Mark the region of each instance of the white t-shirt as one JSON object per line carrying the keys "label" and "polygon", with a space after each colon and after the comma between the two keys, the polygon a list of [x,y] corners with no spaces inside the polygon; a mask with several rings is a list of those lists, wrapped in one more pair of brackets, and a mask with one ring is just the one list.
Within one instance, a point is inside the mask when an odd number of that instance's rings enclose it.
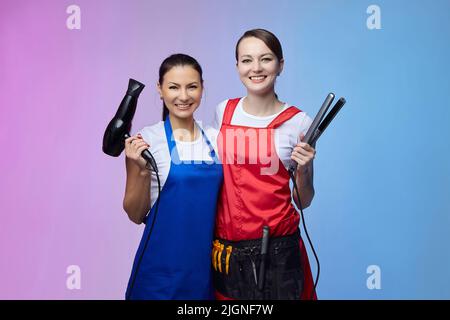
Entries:
{"label": "white t-shirt", "polygon": [[[161,121],[156,124],[145,127],[138,132],[142,135],[142,137],[150,146],[149,150],[152,154],[157,164],[161,186],[161,191],[166,181],[170,170],[171,162],[171,158],[165,132],[164,122]],[[211,161],[213,160],[210,155],[210,149],[199,129],[196,133],[196,140],[187,142],[175,140],[178,154],[181,161],[186,161],[190,160],[195,161]],[[209,127],[203,127],[201,122],[196,122],[204,131],[217,155],[217,145],[216,143],[218,131],[216,129]],[[151,206],[153,206],[158,196],[158,185],[155,172],[152,171],[151,180]]]}
{"label": "white t-shirt", "polygon": [[[300,140],[300,133],[306,134],[307,131],[312,123],[312,119],[304,112],[300,112],[275,129],[275,148],[277,153],[285,167],[287,168],[295,162],[291,159],[291,155],[293,148]],[[242,106],[243,98],[241,98],[235,110],[231,120],[231,124],[235,125],[251,127],[266,127],[282,112],[293,105],[285,103],[282,110],[274,115],[266,116],[255,116],[245,112]],[[216,108],[213,127],[220,130],[226,105],[227,105],[228,99],[219,104]]]}

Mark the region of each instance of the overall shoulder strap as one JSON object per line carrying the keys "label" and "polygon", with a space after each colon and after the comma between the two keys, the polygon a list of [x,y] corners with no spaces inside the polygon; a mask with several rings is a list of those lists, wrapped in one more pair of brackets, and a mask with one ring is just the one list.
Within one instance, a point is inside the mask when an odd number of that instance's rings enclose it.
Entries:
{"label": "overall shoulder strap", "polygon": [[176,142],[173,136],[172,126],[171,125],[170,118],[168,115],[165,121],[164,120],[164,125],[167,143],[168,145],[169,153],[171,157],[172,161],[178,162],[179,164],[179,157],[176,145]]}
{"label": "overall shoulder strap", "polygon": [[216,163],[219,163],[218,160],[216,153],[211,143],[203,129],[196,123],[197,126],[201,132],[202,135],[210,151],[209,154],[214,161],[216,161]]}
{"label": "overall shoulder strap", "polygon": [[235,110],[241,98],[235,98],[233,99],[229,99],[226,106],[224,111],[224,115],[222,120],[222,124],[227,124],[227,125],[231,124],[231,120]]}
{"label": "overall shoulder strap", "polygon": [[267,128],[276,128],[278,127],[286,121],[290,119],[301,111],[301,110],[294,106],[291,106],[282,112],[269,124]]}

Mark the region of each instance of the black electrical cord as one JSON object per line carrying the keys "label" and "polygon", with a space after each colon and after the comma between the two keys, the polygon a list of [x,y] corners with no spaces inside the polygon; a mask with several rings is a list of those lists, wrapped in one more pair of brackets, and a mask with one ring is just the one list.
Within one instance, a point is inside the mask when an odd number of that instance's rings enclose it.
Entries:
{"label": "black electrical cord", "polygon": [[320,263],[317,255],[311,240],[308,233],[302,208],[301,201],[294,174],[295,170],[288,170],[291,179],[292,179],[295,191],[296,191],[297,196],[300,210],[301,214],[301,218],[304,230],[313,253],[317,264],[317,270],[316,279],[314,283],[314,290],[312,291],[310,300],[312,300],[316,291],[316,287],[319,279],[320,271]]}
{"label": "black electrical cord", "polygon": [[[158,212],[160,196],[161,188],[160,180],[158,170],[156,165],[156,161],[154,159],[152,154],[150,153],[151,158],[153,159],[153,163],[149,161],[147,164],[150,164],[151,168],[152,168],[156,175],[158,186],[158,196],[156,201],[154,205],[155,205],[155,210],[149,232],[147,235],[143,249],[138,259],[137,265],[135,270],[133,274],[133,279],[131,279],[131,283],[126,298],[127,301],[130,298],[140,266],[144,254],[148,245],[149,241],[153,228],[155,224],[156,218]],[[145,222],[145,217],[144,219],[144,224]]]}
{"label": "black electrical cord", "polygon": [[[323,103],[321,108],[314,119],[302,141],[306,142],[312,146],[314,146],[317,140],[325,130],[346,102],[345,98],[341,97],[324,119],[323,119],[335,96],[333,93],[329,93]],[[298,199],[302,222],[308,241],[312,250],[317,263],[317,272],[316,279],[314,285],[314,290],[312,293],[311,300],[313,297],[314,293],[316,293],[316,287],[319,279],[320,271],[320,265],[319,260],[307,230],[302,207],[301,202],[300,195],[298,190],[294,173],[296,169],[296,165],[291,167],[290,167],[288,171],[293,183]]]}

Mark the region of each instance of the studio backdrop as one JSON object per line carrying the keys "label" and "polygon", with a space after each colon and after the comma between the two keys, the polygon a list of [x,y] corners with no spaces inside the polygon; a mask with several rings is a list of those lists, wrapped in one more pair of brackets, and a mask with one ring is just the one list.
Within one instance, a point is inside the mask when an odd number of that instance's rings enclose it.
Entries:
{"label": "studio backdrop", "polygon": [[[317,292],[320,299],[450,299],[450,293],[450,143],[450,109],[448,95],[450,91],[450,2],[445,0],[421,1],[346,0],[294,1],[211,1],[95,0],[55,1],[8,0],[0,2],[0,169],[0,299],[123,299],[133,260],[143,229],[129,220],[122,207],[125,185],[125,154],[117,158],[106,156],[101,149],[104,129],[116,111],[131,77],[147,84],[140,97],[131,133],[161,120],[161,103],[156,88],[159,64],[172,53],[186,53],[196,58],[204,69],[205,93],[196,118],[206,124],[212,123],[215,106],[226,98],[244,96],[245,92],[236,71],[234,52],[236,41],[248,29],[263,28],[274,32],[283,44],[285,66],[275,88],[280,99],[292,103],[313,117],[330,91],[346,98],[347,103],[318,142],[314,170],[315,199],[305,213],[306,224],[320,259],[321,271]],[[317,266],[310,251],[311,270],[316,274]]]}

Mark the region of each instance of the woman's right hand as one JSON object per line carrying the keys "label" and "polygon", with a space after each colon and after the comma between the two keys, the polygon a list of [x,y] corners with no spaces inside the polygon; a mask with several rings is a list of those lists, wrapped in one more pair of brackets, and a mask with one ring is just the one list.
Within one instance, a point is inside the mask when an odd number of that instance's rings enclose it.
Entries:
{"label": "woman's right hand", "polygon": [[145,150],[151,146],[144,140],[140,134],[130,137],[125,140],[125,154],[127,158],[131,160],[137,165],[138,165],[141,171],[147,170],[146,166],[147,162],[140,154]]}

